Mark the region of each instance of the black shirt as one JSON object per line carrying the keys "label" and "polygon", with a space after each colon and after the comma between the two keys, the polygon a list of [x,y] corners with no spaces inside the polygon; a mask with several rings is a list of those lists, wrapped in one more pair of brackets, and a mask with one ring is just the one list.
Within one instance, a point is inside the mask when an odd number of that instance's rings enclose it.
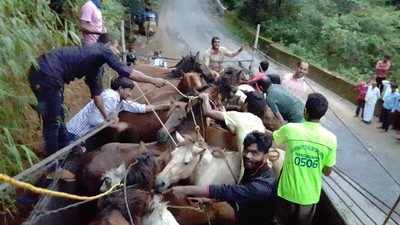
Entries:
{"label": "black shirt", "polygon": [[272,220],[273,220],[274,207],[276,196],[276,179],[272,169],[265,167],[256,174],[250,175],[245,172],[244,176],[240,184],[234,185],[211,185],[209,188],[210,197],[216,199],[228,202],[234,209],[239,221],[239,225],[268,225],[273,224]]}
{"label": "black shirt", "polygon": [[67,84],[77,78],[81,78],[85,76],[85,80],[90,89],[91,95],[94,96],[98,95],[102,92],[101,81],[101,67],[106,63],[121,76],[128,77],[131,72],[131,68],[121,63],[117,56],[113,53],[111,49],[100,43],[97,43],[90,46],[84,47],[77,46],[60,48],[43,55],[39,57],[38,62],[40,72],[45,75],[42,80],[46,82],[47,84],[58,88],[62,88],[64,84]]}

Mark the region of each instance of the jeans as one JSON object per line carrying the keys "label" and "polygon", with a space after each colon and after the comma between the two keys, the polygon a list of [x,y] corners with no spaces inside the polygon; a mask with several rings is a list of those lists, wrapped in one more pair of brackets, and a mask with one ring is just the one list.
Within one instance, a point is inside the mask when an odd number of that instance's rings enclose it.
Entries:
{"label": "jeans", "polygon": [[365,100],[358,100],[357,103],[357,108],[355,114],[358,118],[360,111],[361,109],[361,118],[363,117],[364,113]]}
{"label": "jeans", "polygon": [[394,113],[391,113],[391,110],[389,110],[383,107],[382,110],[382,128],[386,131],[388,131],[389,127],[390,126],[392,121],[392,117],[394,116]]}
{"label": "jeans", "polygon": [[65,118],[63,104],[64,99],[63,92],[63,88],[59,88],[46,85],[45,80],[46,75],[39,72],[31,69],[29,76],[29,80],[31,88],[38,101],[38,105],[37,109],[42,118],[43,126],[43,134],[45,145],[45,151],[47,156],[52,154],[69,144],[70,138],[65,125],[64,120]]}

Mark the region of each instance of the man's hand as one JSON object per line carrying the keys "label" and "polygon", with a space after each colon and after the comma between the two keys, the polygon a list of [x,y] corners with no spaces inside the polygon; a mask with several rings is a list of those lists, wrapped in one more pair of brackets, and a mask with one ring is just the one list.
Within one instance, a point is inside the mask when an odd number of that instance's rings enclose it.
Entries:
{"label": "man's hand", "polygon": [[153,83],[155,86],[159,88],[164,86],[166,83],[166,81],[164,79],[160,78],[154,78]]}

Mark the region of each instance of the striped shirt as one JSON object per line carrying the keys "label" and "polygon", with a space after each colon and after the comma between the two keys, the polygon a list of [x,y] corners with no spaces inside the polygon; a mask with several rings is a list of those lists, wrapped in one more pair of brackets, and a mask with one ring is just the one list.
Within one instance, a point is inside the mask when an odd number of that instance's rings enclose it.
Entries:
{"label": "striped shirt", "polygon": [[[92,99],[86,106],[77,113],[74,117],[70,119],[66,125],[68,132],[80,137],[86,134],[99,125],[104,122],[104,118],[96,106]],[[122,111],[126,111],[134,113],[145,113],[145,106],[147,105],[137,103],[129,100],[121,100],[118,92],[111,89],[107,89],[101,93],[101,97],[106,111],[109,117]]]}

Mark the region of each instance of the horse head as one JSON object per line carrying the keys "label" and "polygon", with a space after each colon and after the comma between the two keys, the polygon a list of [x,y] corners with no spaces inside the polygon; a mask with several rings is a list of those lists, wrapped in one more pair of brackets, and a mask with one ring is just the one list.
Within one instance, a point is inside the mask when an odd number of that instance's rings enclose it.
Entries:
{"label": "horse head", "polygon": [[182,145],[174,149],[171,153],[171,159],[164,169],[157,175],[155,185],[157,191],[163,191],[167,189],[170,185],[176,183],[181,180],[185,179],[190,178],[199,162],[200,162],[202,153],[207,150],[207,145],[203,142],[194,142],[190,137],[186,137],[185,142],[181,143]]}
{"label": "horse head", "polygon": [[139,155],[135,158],[128,171],[124,164],[120,165],[118,168],[114,168],[108,171],[106,171],[102,177],[102,184],[100,188],[100,192],[104,192],[108,190],[113,186],[121,183],[126,175],[126,185],[131,185],[135,184],[139,188],[146,190],[151,190],[154,185],[154,178],[157,171],[157,164],[156,157],[150,153],[144,152]]}
{"label": "horse head", "polygon": [[148,210],[150,213],[144,215],[142,219],[142,225],[179,225],[172,213],[168,210],[167,205],[167,203],[162,201],[160,196],[158,195],[154,195],[149,205]]}
{"label": "horse head", "polygon": [[179,101],[173,100],[172,99],[170,108],[167,114],[167,121],[164,123],[167,130],[164,129],[164,127],[160,128],[160,129],[157,134],[158,140],[160,143],[164,143],[168,140],[169,136],[168,133],[171,133],[177,129],[178,127],[187,116],[188,111],[189,113],[189,108],[187,107],[187,103]]}

